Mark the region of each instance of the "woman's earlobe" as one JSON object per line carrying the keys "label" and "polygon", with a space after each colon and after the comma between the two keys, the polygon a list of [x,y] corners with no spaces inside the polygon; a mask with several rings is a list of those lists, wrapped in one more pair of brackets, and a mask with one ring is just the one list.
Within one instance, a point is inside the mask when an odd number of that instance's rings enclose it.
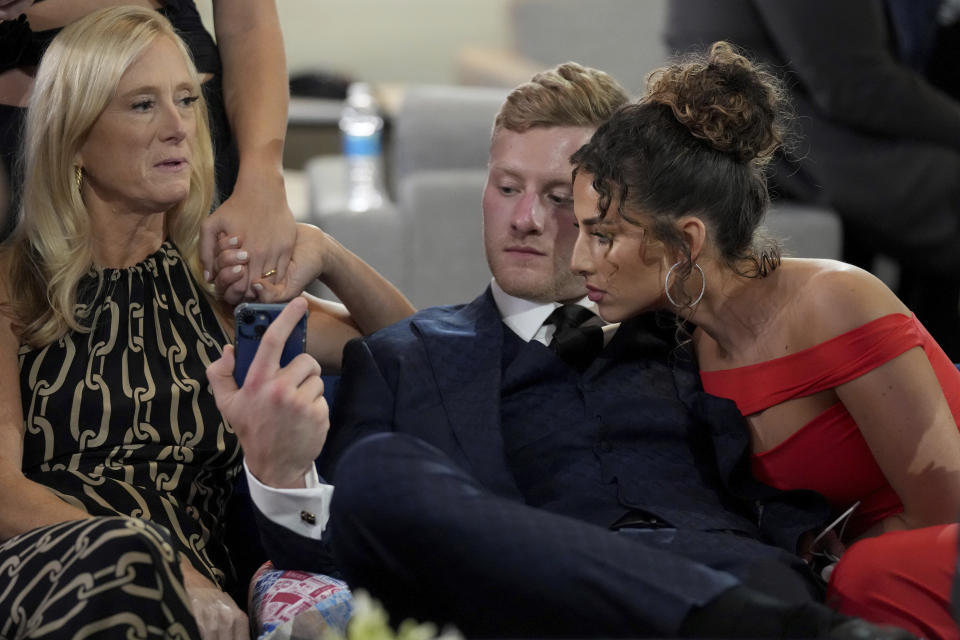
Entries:
{"label": "woman's earlobe", "polygon": [[678,221],[678,227],[683,237],[689,248],[690,258],[695,263],[703,251],[707,243],[707,229],[706,225],[702,219],[696,216],[685,216]]}

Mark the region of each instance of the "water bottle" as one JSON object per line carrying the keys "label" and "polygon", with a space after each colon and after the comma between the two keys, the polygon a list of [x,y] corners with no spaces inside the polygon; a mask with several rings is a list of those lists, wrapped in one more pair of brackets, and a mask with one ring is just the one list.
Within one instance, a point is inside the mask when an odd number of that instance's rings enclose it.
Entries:
{"label": "water bottle", "polygon": [[358,83],[350,84],[339,122],[342,139],[342,149],[347,163],[347,209],[352,212],[361,212],[379,208],[384,200],[382,189],[381,133],[383,126],[383,120],[378,114],[369,83]]}

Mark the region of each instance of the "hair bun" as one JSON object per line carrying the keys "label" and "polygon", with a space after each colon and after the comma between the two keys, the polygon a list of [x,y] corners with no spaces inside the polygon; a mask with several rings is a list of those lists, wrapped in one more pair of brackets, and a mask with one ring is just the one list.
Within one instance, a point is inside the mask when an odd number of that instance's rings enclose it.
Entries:
{"label": "hair bun", "polygon": [[705,141],[719,151],[731,154],[742,162],[766,162],[783,141],[782,120],[784,105],[780,83],[773,75],[760,69],[726,42],[720,41],[712,45],[705,59],[679,63],[653,71],[647,78],[647,92],[642,101],[669,106],[677,120],[689,129],[692,135]]}

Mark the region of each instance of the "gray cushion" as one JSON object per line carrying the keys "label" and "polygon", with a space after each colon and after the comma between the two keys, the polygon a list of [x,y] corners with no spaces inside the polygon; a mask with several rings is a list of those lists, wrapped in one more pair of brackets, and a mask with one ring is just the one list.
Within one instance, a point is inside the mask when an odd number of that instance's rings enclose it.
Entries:
{"label": "gray cushion", "polygon": [[409,87],[393,121],[392,142],[392,187],[397,188],[404,177],[416,171],[442,169],[480,169],[486,166],[493,120],[509,91],[499,88],[442,86],[422,86]]}
{"label": "gray cushion", "polygon": [[408,251],[405,257],[408,287],[403,291],[418,308],[435,305],[467,302],[480,293],[491,278],[483,250],[481,210],[482,193],[486,178],[486,169],[423,171],[409,176],[400,182],[398,190],[398,206],[407,222],[404,232],[407,238],[402,244]]}
{"label": "gray cushion", "polygon": [[785,254],[792,257],[841,259],[842,247],[842,229],[839,216],[830,209],[793,203],[778,202],[768,213],[764,226],[768,234],[781,241]]}
{"label": "gray cushion", "polygon": [[572,60],[607,72],[620,82],[630,94],[641,95],[644,89],[646,73],[665,64],[667,53],[662,36],[666,11],[666,0],[523,0],[512,0],[512,47],[523,57],[542,63],[544,68]]}

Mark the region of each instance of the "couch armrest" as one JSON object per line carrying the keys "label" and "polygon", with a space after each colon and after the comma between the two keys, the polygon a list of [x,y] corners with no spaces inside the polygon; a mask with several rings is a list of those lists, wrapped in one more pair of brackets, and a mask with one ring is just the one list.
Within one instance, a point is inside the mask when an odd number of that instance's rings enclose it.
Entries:
{"label": "couch armrest", "polygon": [[441,304],[461,303],[472,298],[486,286],[491,278],[483,250],[481,202],[486,178],[486,169],[474,169],[421,171],[407,176],[400,182],[398,190],[398,204],[403,218],[409,221],[405,230],[407,234],[409,288],[405,292],[417,308]]}
{"label": "couch armrest", "polygon": [[456,169],[484,169],[487,163],[490,140],[494,118],[508,93],[508,89],[485,87],[468,87],[444,85],[415,85],[408,88],[393,120],[392,141],[391,184],[397,194],[400,183],[405,176],[421,171]]}

